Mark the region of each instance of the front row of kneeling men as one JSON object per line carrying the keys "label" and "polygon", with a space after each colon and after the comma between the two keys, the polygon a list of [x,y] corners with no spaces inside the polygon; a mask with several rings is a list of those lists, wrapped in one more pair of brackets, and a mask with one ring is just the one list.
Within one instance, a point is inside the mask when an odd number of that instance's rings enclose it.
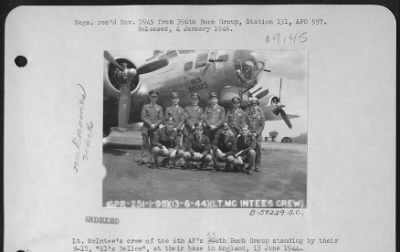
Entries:
{"label": "front row of kneeling men", "polygon": [[[215,93],[210,93],[210,101],[211,105],[204,110],[198,106],[200,96],[196,93],[192,93],[192,104],[184,109],[179,106],[179,96],[174,91],[171,96],[173,105],[167,108],[164,118],[161,106],[156,104],[157,92],[150,92],[151,102],[143,107],[142,114],[144,125],[142,132],[143,140],[142,156],[146,156],[144,150],[151,146],[152,154],[154,161],[154,167],[159,167],[159,156],[168,157],[164,160],[172,164],[183,163],[184,168],[189,168],[193,165],[197,165],[201,168],[207,167],[212,161],[215,169],[219,170],[218,162],[226,162],[225,169],[241,169],[249,173],[253,170],[257,171],[256,160],[259,156],[261,134],[264,127],[264,117],[261,111],[257,106],[251,106],[258,101],[252,100],[249,110],[245,112],[239,107],[240,101],[239,97],[232,98],[233,108],[225,115],[225,109],[218,104],[218,99]],[[157,127],[162,123],[164,127]]]}
{"label": "front row of kneeling men", "polygon": [[208,137],[203,132],[204,128],[201,123],[196,123],[194,134],[183,136],[182,144],[180,143],[182,138],[174,129],[174,120],[171,116],[165,123],[165,126],[155,132],[152,140],[154,164],[155,169],[159,167],[159,156],[167,157],[167,161],[171,164],[180,159],[184,159],[184,168],[191,168],[193,163],[198,163],[199,168],[206,168],[212,160],[215,169],[219,171],[218,162],[226,162],[225,169],[242,169],[248,173],[253,169],[257,171],[255,166],[256,148],[256,140],[253,134],[249,132],[247,124],[243,124],[239,135],[235,136],[228,124],[224,124],[222,128],[216,132],[213,143],[211,143]]}

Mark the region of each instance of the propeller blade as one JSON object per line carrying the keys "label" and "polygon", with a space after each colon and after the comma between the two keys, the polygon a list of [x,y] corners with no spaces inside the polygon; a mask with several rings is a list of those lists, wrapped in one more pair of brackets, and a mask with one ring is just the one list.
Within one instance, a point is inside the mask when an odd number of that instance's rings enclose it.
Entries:
{"label": "propeller blade", "polygon": [[280,114],[282,118],[285,122],[289,128],[292,128],[292,125],[286,113],[283,109],[281,109]]}
{"label": "propeller blade", "polygon": [[124,67],[121,66],[112,56],[108,51],[104,51],[104,56],[107,60],[118,68],[122,71],[124,71]]}
{"label": "propeller blade", "polygon": [[137,69],[137,74],[143,74],[158,70],[159,69],[164,67],[168,65],[168,63],[169,63],[167,59],[162,59],[160,60],[154,61],[143,65]]}
{"label": "propeller blade", "polygon": [[269,91],[269,89],[267,89],[257,94],[256,97],[258,99],[260,99],[265,96],[268,95]]}
{"label": "propeller blade", "polygon": [[286,113],[282,108],[282,106],[277,106],[272,112],[276,115],[280,115],[281,117],[285,122],[287,126],[291,129],[292,127],[292,125],[289,118]]}
{"label": "propeller blade", "polygon": [[264,69],[265,72],[270,72],[272,71],[268,69]]}

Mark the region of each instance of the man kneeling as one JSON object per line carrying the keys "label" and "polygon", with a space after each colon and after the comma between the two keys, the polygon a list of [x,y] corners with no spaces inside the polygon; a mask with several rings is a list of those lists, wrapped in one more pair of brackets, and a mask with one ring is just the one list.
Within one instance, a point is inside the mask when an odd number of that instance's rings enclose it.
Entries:
{"label": "man kneeling", "polygon": [[184,156],[185,162],[185,166],[187,169],[191,168],[191,161],[200,162],[200,168],[205,168],[212,159],[210,152],[211,147],[209,139],[207,136],[203,135],[203,127],[201,123],[197,123],[195,126],[195,131],[193,135],[188,135],[185,139],[185,144],[184,142],[185,149]]}
{"label": "man kneeling", "polygon": [[247,166],[243,169],[249,174],[251,174],[251,170],[254,168],[255,170],[255,165],[256,149],[257,141],[254,135],[250,133],[249,129],[247,124],[244,124],[241,129],[240,135],[238,136],[237,143],[237,150],[238,152],[234,155],[236,159],[235,160],[234,164],[237,166],[244,167],[247,162]]}
{"label": "man kneeling", "polygon": [[181,157],[183,155],[183,151],[179,151],[179,144],[180,140],[177,132],[174,128],[175,123],[173,118],[171,117],[165,121],[165,127],[157,130],[154,134],[152,141],[153,148],[154,168],[159,168],[158,156],[162,156],[167,157],[166,161],[173,161],[177,158]]}
{"label": "man kneeling", "polygon": [[234,134],[230,128],[228,124],[225,123],[222,129],[217,132],[214,140],[213,147],[213,154],[214,166],[215,170],[219,170],[217,165],[217,161],[222,161],[227,163],[225,169],[227,170],[231,169],[233,164],[237,160],[234,156],[236,152],[236,138]]}

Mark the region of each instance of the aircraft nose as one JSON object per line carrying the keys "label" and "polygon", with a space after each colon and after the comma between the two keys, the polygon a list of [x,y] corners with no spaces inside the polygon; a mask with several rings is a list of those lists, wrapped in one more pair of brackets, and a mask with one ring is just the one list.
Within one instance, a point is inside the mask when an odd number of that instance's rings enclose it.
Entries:
{"label": "aircraft nose", "polygon": [[235,69],[238,74],[238,77],[241,82],[247,86],[253,86],[258,83],[261,77],[264,67],[264,63],[258,53],[248,50],[241,50],[236,52],[235,57]]}

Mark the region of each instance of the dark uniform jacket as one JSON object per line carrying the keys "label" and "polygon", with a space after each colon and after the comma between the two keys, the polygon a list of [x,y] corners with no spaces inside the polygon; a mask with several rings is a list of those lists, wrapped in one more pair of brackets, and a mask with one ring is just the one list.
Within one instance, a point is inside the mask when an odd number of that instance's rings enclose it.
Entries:
{"label": "dark uniform jacket", "polygon": [[179,145],[179,139],[178,134],[176,130],[172,130],[168,132],[167,131],[166,127],[164,127],[164,128],[156,130],[153,137],[152,141],[152,145],[155,146],[164,146],[167,148],[171,148],[178,149]]}
{"label": "dark uniform jacket", "polygon": [[235,133],[239,133],[241,128],[244,123],[246,123],[246,114],[241,108],[237,108],[237,109],[234,110],[234,109],[229,110],[226,116],[226,124],[227,122],[229,126],[237,132]]}
{"label": "dark uniform jacket", "polygon": [[164,118],[165,120],[169,118],[170,117],[174,118],[175,123],[175,127],[178,129],[182,129],[183,123],[184,125],[185,116],[185,112],[183,108],[178,105],[179,106],[175,106],[173,105],[168,107],[167,107],[165,111],[165,116]]}
{"label": "dark uniform jacket", "polygon": [[157,104],[151,105],[153,104],[145,104],[142,109],[141,114],[141,118],[144,123],[143,128],[150,128],[151,126],[151,124],[155,124],[157,128],[162,122],[163,120],[163,110],[161,106]]}
{"label": "dark uniform jacket", "polygon": [[186,121],[185,119],[186,126],[190,129],[197,123],[201,121],[203,118],[203,110],[200,106],[196,105],[196,106],[191,105],[186,107],[185,106],[184,112],[185,110]]}
{"label": "dark uniform jacket", "polygon": [[254,136],[250,134],[246,135],[239,135],[237,139],[237,150],[238,152],[241,151],[244,153],[245,153],[252,149],[255,150],[256,146],[256,140]]}
{"label": "dark uniform jacket", "polygon": [[192,134],[185,138],[185,142],[184,144],[186,151],[188,151],[191,153],[198,152],[203,154],[204,155],[209,153],[211,148],[211,145],[209,139],[206,135],[202,135],[200,138],[193,134]]}
{"label": "dark uniform jacket", "polygon": [[221,128],[217,133],[213,143],[214,149],[218,148],[227,155],[236,153],[237,146],[236,139],[235,135],[225,135]]}
{"label": "dark uniform jacket", "polygon": [[224,123],[225,119],[225,109],[221,106],[217,104],[214,106],[208,106],[205,110],[204,114],[205,118],[205,121],[208,126],[213,125],[217,127],[215,128],[219,128]]}
{"label": "dark uniform jacket", "polygon": [[263,112],[260,110],[262,109],[258,109],[254,112],[251,110],[248,111],[247,116],[247,122],[250,131],[257,134],[257,136],[261,136],[263,130],[265,125],[265,118]]}

